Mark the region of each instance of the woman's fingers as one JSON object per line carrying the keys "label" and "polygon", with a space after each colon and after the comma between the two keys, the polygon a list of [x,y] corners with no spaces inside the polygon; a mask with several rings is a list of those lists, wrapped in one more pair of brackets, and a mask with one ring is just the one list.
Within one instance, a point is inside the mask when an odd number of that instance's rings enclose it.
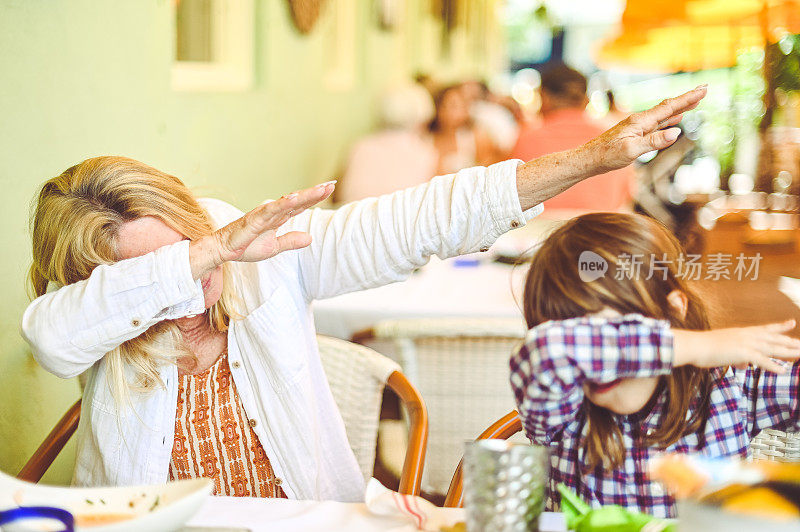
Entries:
{"label": "woman's fingers", "polygon": [[[786,368],[775,359],[791,362],[800,359],[800,340],[784,334],[795,327],[795,320],[786,321],[760,326],[746,328],[746,337],[741,339],[742,343],[751,345],[754,347],[746,349],[746,358],[750,363],[767,371],[781,374],[786,372]],[[739,367],[741,363],[734,366]]]}
{"label": "woman's fingers", "polygon": [[329,181],[301,191],[297,192],[297,208],[303,210],[307,209],[328,198],[334,191],[336,181]]}
{"label": "woman's fingers", "polygon": [[675,142],[679,136],[681,132],[680,128],[672,127],[668,129],[658,130],[647,135],[645,139],[651,150],[660,150],[669,146]]}
{"label": "woman's fingers", "polygon": [[312,240],[311,235],[307,233],[298,231],[293,231],[277,237],[278,247],[276,254],[281,252],[286,251],[304,248],[311,244]]}
{"label": "woman's fingers", "polygon": [[649,124],[649,128],[655,128],[660,123],[667,121],[672,117],[678,115],[695,108],[707,93],[707,85],[701,85],[694,89],[676,97],[667,99],[650,109],[640,114]]}
{"label": "woman's fingers", "polygon": [[660,122],[657,126],[658,129],[664,129],[669,127],[674,126],[680,123],[683,117],[683,112],[671,117],[664,121]]}
{"label": "woman's fingers", "polygon": [[277,229],[291,217],[296,215],[326,199],[331,195],[335,187],[335,180],[302,190],[282,197],[274,201],[262,205],[252,211],[254,220],[254,228],[257,232],[261,232],[272,229]]}
{"label": "woman's fingers", "polygon": [[775,347],[767,353],[763,353],[764,355],[769,357],[787,361],[795,361],[800,359],[800,354],[796,349],[783,347]]}
{"label": "woman's fingers", "polygon": [[[269,256],[273,256],[281,251],[307,246],[310,241],[296,234],[282,240],[273,233],[289,219],[329,197],[333,193],[335,180],[284,196],[276,200],[259,206],[215,233],[216,246],[222,261],[235,260],[260,260]],[[258,242],[255,247],[251,249],[253,242]]]}

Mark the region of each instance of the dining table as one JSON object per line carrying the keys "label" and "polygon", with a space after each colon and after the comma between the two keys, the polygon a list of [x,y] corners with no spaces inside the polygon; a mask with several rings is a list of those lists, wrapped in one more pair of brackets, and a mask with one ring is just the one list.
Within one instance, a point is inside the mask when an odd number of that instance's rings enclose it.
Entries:
{"label": "dining table", "polygon": [[[250,497],[208,497],[198,512],[187,524],[183,532],[290,532],[411,532],[422,530],[402,516],[375,515],[364,503],[346,503],[342,502],[254,498]],[[539,530],[543,532],[566,532],[565,518],[560,513],[544,512],[540,518]],[[438,508],[450,527],[465,520],[465,511],[461,508]]]}

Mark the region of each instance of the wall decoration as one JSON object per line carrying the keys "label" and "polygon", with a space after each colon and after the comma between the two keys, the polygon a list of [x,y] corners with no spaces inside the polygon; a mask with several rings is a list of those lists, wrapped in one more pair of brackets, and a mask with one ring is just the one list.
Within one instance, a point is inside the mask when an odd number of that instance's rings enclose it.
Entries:
{"label": "wall decoration", "polygon": [[405,0],[374,0],[375,11],[379,27],[386,31],[393,31],[399,23],[405,6]]}
{"label": "wall decoration", "polygon": [[445,56],[449,56],[451,45],[451,37],[453,32],[459,23],[459,4],[458,0],[435,0],[433,3],[434,16],[441,20],[442,29],[441,34],[441,45],[442,51]]}
{"label": "wall decoration", "polygon": [[327,28],[326,69],[323,76],[323,82],[328,90],[343,91],[352,89],[356,82],[357,48],[358,26],[357,5],[360,0],[334,0],[331,6],[332,11],[323,24]]}
{"label": "wall decoration", "polygon": [[303,34],[308,34],[312,30],[319,18],[326,0],[289,0],[290,12],[295,25],[299,32]]}
{"label": "wall decoration", "polygon": [[174,3],[172,10],[174,38],[174,53],[171,71],[171,87],[177,91],[244,91],[252,88],[254,77],[254,0],[182,0]]}

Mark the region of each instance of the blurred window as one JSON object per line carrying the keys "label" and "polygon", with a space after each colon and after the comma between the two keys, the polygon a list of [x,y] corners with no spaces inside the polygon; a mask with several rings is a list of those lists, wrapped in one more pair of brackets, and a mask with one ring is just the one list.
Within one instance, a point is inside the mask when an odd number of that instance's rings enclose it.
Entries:
{"label": "blurred window", "polygon": [[174,60],[172,70],[172,88],[179,91],[237,91],[250,89],[253,81],[254,13],[254,0],[175,0],[174,5]]}
{"label": "blurred window", "polygon": [[193,61],[210,62],[214,60],[214,48],[212,44],[214,37],[213,23],[215,22],[214,12],[215,0],[185,0],[178,2],[175,15],[176,28],[176,61]]}

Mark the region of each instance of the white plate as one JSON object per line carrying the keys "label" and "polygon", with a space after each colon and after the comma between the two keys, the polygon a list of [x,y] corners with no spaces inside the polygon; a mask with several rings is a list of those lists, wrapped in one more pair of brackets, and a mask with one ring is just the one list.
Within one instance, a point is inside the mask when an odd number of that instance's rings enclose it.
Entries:
{"label": "white plate", "polygon": [[[181,527],[194,515],[211,492],[213,483],[207,479],[186,480],[151,486],[102,488],[74,488],[46,486],[21,481],[0,472],[0,510],[6,510],[20,506],[48,506],[66,509],[78,518],[91,515],[131,515],[128,519],[101,526],[76,527],[76,530],[91,532],[132,532],[136,531],[163,532],[175,530]],[[24,528],[13,524],[4,526],[2,531],[49,530],[44,521],[27,521]]]}

